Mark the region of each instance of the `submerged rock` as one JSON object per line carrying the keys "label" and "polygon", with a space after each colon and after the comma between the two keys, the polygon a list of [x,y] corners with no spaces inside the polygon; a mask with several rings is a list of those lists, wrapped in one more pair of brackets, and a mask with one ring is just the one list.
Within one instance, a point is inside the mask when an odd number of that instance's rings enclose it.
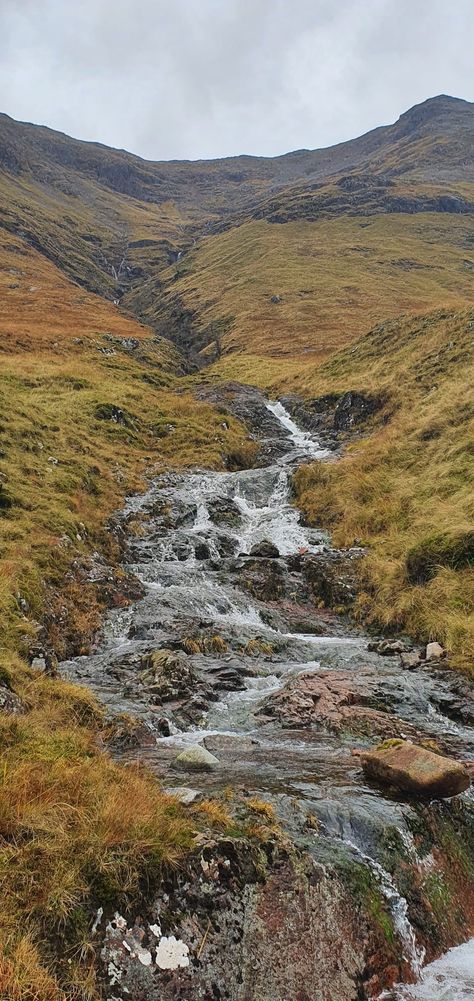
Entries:
{"label": "submerged rock", "polygon": [[195,745],[185,749],[179,754],[175,760],[175,764],[179,767],[189,770],[202,771],[209,771],[219,764],[219,759],[213,754],[200,745]]}
{"label": "submerged rock", "polygon": [[431,798],[448,798],[463,792],[469,788],[471,781],[468,769],[464,764],[437,754],[406,741],[394,741],[381,746],[372,751],[362,753],[361,762],[365,774],[376,781],[396,787],[404,791]]}

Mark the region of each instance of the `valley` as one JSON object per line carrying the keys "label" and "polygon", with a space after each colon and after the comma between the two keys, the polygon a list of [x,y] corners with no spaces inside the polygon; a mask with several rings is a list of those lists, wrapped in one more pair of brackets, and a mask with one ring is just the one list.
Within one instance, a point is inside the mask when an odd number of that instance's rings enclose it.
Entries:
{"label": "valley", "polygon": [[[473,104],[441,95],[403,113],[398,122],[326,150],[302,150],[279,157],[157,163],[0,116],[0,736],[4,785],[0,810],[0,850],[4,907],[1,931],[0,996],[16,1001],[79,1001],[219,997],[242,1001],[424,997],[420,975],[446,977],[446,997],[462,1000],[472,983],[473,885],[472,791],[430,797],[382,786],[366,775],[363,756],[382,742],[410,742],[472,770],[474,630],[474,320],[473,301],[474,245]],[[456,973],[449,964],[454,946],[464,950]]]}

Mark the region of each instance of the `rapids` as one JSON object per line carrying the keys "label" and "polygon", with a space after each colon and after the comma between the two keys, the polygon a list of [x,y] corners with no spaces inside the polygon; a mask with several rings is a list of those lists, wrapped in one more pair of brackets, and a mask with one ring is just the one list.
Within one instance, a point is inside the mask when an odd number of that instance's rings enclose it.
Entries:
{"label": "rapids", "polygon": [[[410,920],[407,903],[384,866],[386,830],[395,831],[411,853],[410,807],[366,784],[351,749],[370,745],[371,741],[312,730],[286,730],[257,716],[263,702],[295,675],[316,668],[365,673],[389,706],[395,706],[398,716],[430,737],[438,737],[459,757],[474,758],[474,730],[461,720],[452,721],[443,711],[451,699],[451,679],[425,670],[402,671],[398,657],[382,657],[367,650],[368,637],[336,615],[322,618],[324,629],[292,631],[278,602],[260,602],[239,585],[238,571],[255,544],[269,539],[282,555],[329,552],[330,543],[327,534],[304,526],[291,499],[291,473],[298,464],[312,458],[327,460],[332,454],[308,433],[299,429],[280,402],[266,405],[274,439],[280,445],[279,456],[261,468],[226,473],[197,470],[164,476],[142,497],[131,497],[124,516],[143,516],[143,532],[131,541],[128,567],[144,585],[144,597],[130,608],[109,613],[96,653],[64,664],[69,677],[92,688],[112,713],[128,713],[141,719],[153,737],[149,745],[123,752],[124,758],[145,760],[170,787],[187,780],[196,792],[213,791],[232,785],[270,800],[285,828],[322,862],[333,845],[370,867],[391,910],[394,930],[414,974],[420,976],[423,955]],[[161,714],[137,679],[141,656],[153,649],[171,646],[176,636],[197,628],[224,638],[226,653],[191,655],[190,659],[207,679],[215,669],[241,671],[240,690],[225,690],[201,710],[199,719],[186,721],[178,714],[172,719],[171,734],[161,737],[156,722]],[[472,945],[466,944],[427,967],[420,984],[389,995],[410,1000],[461,1001],[474,995]],[[220,766],[213,772],[184,776],[174,771],[174,760],[182,748],[210,739]],[[318,837],[302,835],[302,818],[311,813],[319,826]],[[246,652],[256,642],[271,653],[257,659]]]}

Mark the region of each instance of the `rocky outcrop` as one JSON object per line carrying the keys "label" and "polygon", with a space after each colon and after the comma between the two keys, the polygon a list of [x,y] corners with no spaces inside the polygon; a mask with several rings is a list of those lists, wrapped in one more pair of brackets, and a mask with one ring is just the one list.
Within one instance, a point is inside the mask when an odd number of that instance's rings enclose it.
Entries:
{"label": "rocky outcrop", "polygon": [[365,995],[361,983],[370,977],[374,992],[393,983],[400,971],[389,943],[368,924],[365,915],[334,871],[330,873],[306,856],[295,851],[291,855],[273,841],[259,847],[247,841],[229,838],[206,844],[197,854],[194,862],[159,894],[146,919],[112,915],[104,924],[102,955],[106,998],[157,1001],[199,1001],[212,998],[233,1001],[356,1001]]}
{"label": "rocky outcrop", "polygon": [[413,728],[406,722],[375,707],[377,700],[377,689],[366,679],[356,678],[347,672],[322,670],[300,675],[292,680],[266,702],[260,711],[261,717],[277,719],[284,727],[301,728],[318,726],[337,733],[344,731],[361,735],[381,735],[398,736],[414,733]]}
{"label": "rocky outcrop", "polygon": [[156,702],[163,702],[191,695],[195,679],[194,672],[186,662],[185,656],[172,650],[162,649],[153,652],[145,656],[142,661],[143,670],[141,680],[146,683],[149,691]]}
{"label": "rocky outcrop", "polygon": [[301,561],[301,569],[304,577],[308,583],[314,599],[325,607],[330,608],[338,608],[349,607],[354,601],[356,596],[358,583],[357,578],[357,562],[363,554],[362,549],[340,550],[327,549],[319,554],[307,554]]}
{"label": "rocky outcrop", "polygon": [[432,752],[426,749],[405,741],[395,741],[384,745],[370,752],[366,752],[361,755],[361,761],[365,774],[376,781],[425,798],[448,798],[463,792],[470,787],[470,773],[464,764]]}

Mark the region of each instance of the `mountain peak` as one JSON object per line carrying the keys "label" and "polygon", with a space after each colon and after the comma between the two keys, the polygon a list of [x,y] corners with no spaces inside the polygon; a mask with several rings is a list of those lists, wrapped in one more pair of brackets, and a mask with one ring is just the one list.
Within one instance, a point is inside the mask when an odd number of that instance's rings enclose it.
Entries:
{"label": "mountain peak", "polygon": [[399,118],[397,124],[405,125],[410,129],[419,127],[432,122],[441,122],[448,127],[454,123],[459,124],[459,118],[474,114],[474,104],[463,99],[442,94],[427,99],[404,112]]}

